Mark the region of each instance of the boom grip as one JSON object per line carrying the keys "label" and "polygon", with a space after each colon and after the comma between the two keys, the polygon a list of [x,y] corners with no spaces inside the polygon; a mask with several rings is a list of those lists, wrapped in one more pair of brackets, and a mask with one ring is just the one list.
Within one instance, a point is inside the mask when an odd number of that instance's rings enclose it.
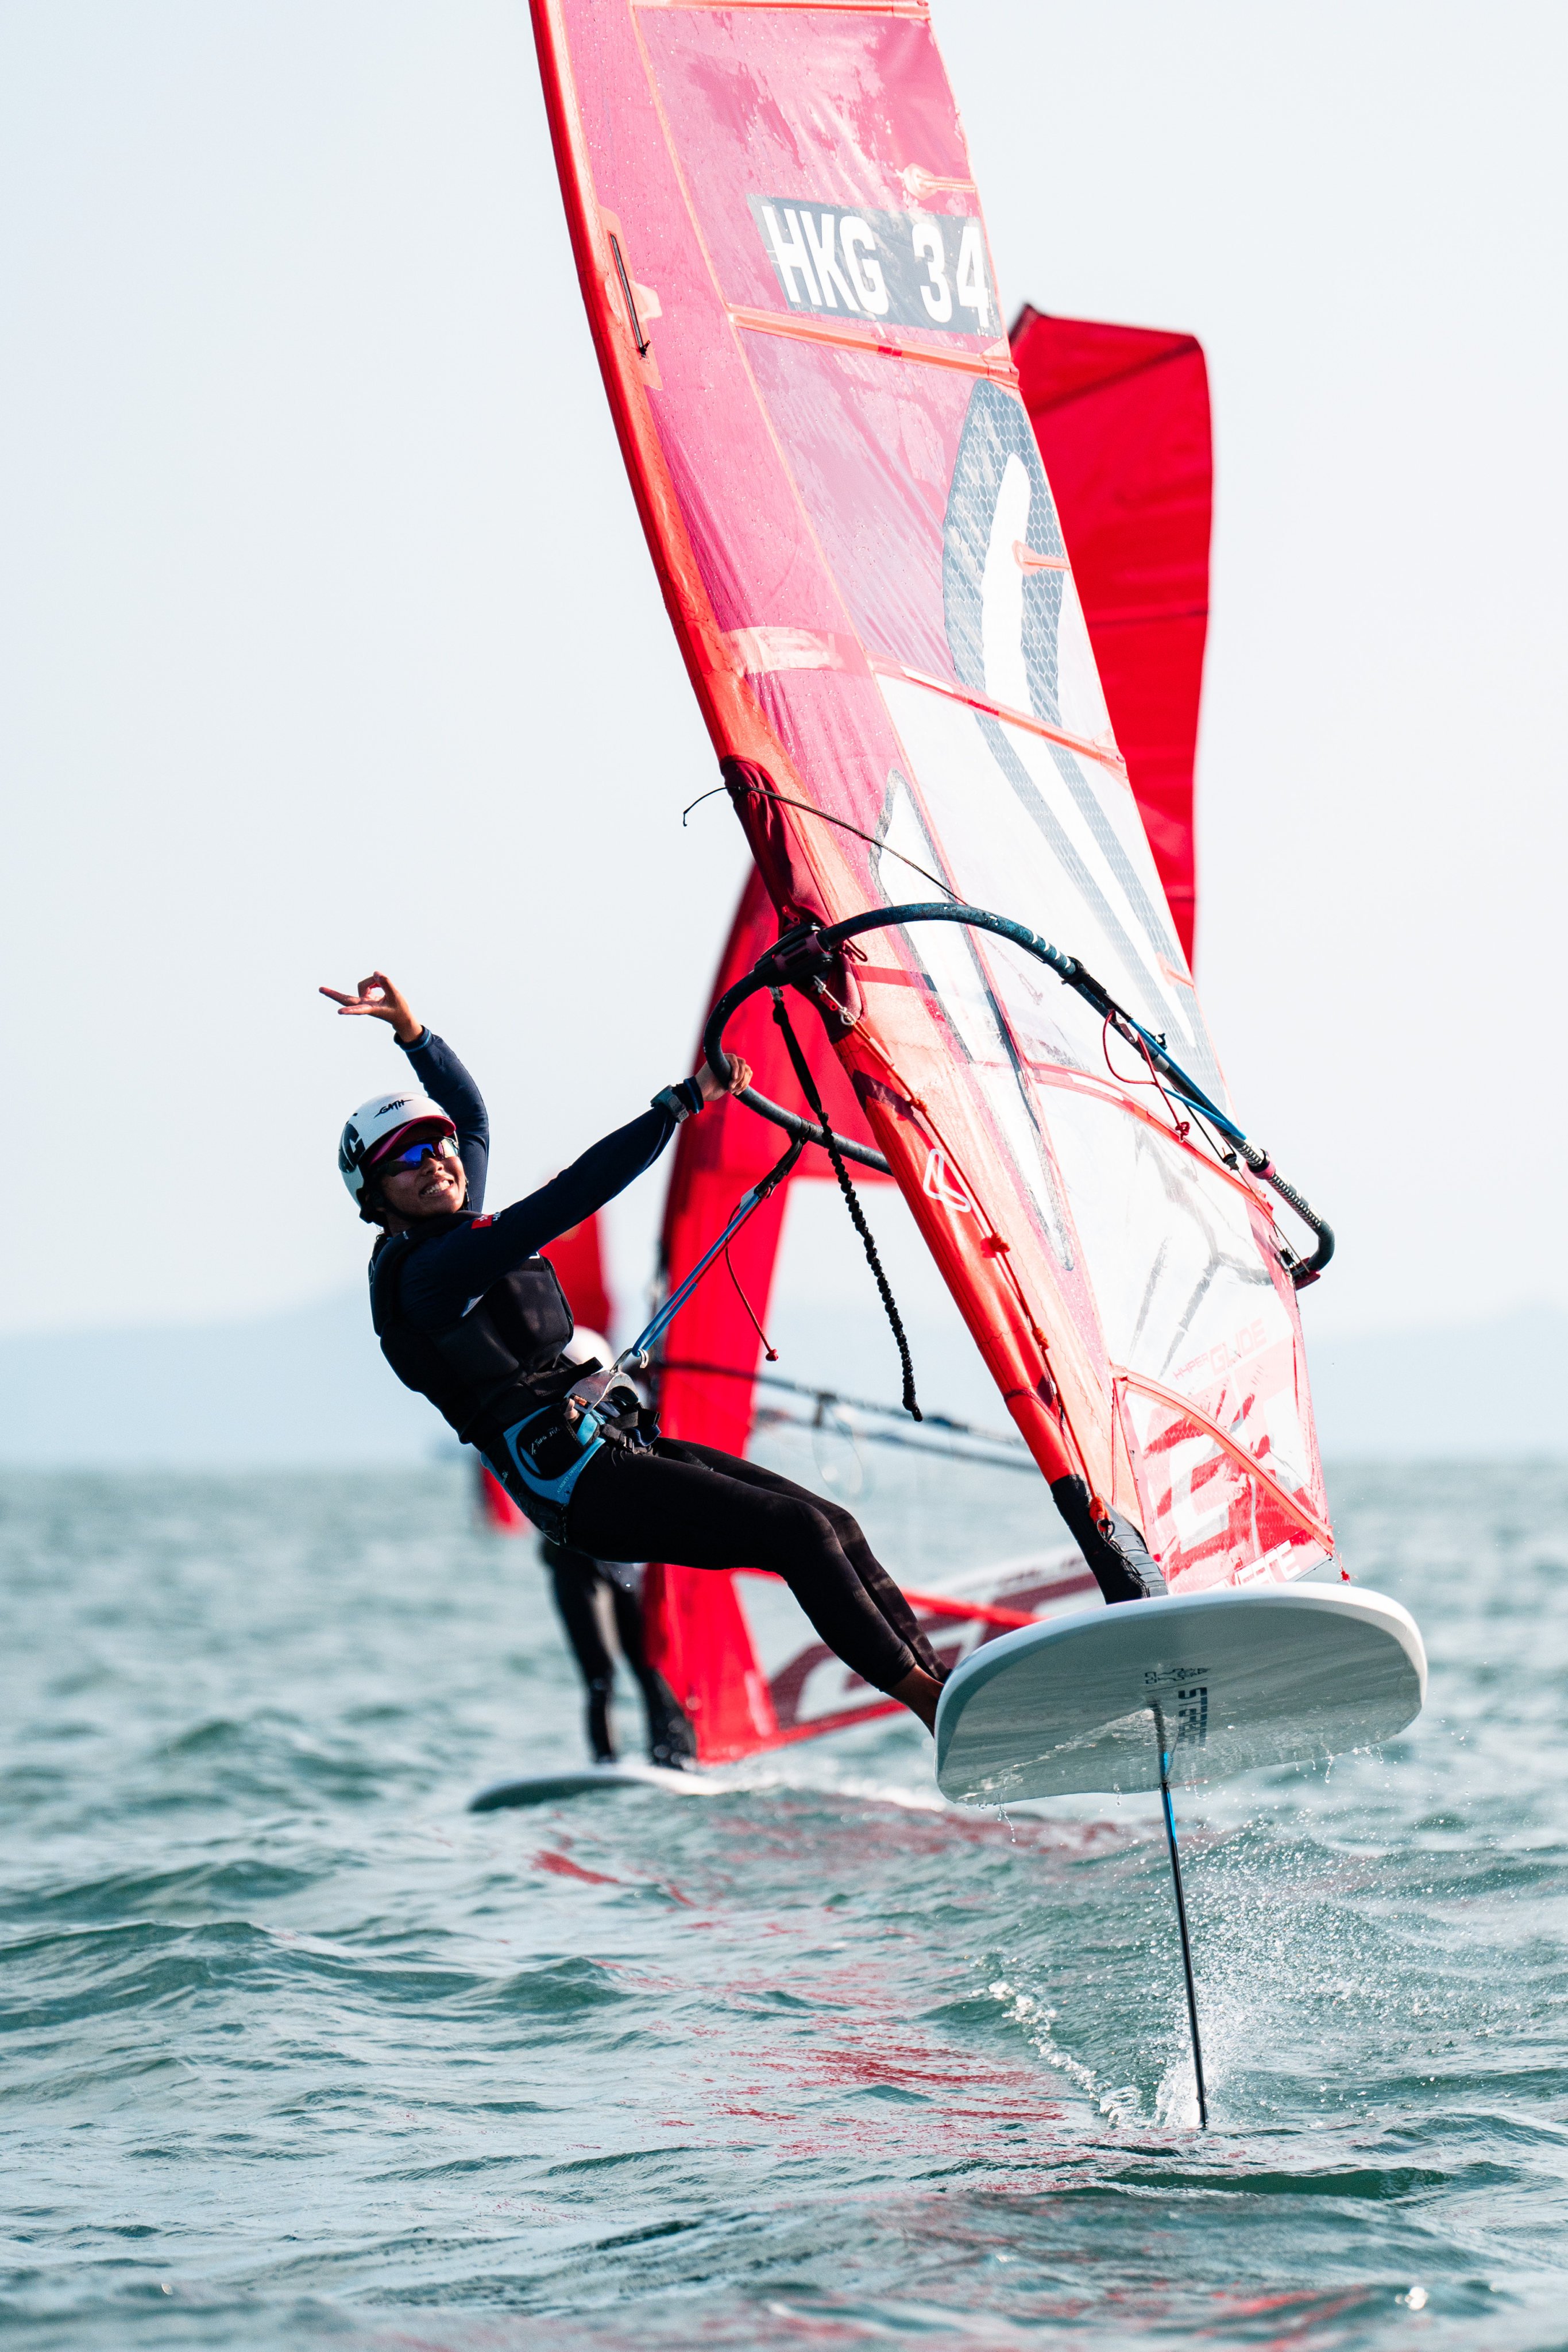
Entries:
{"label": "boom grip", "polygon": [[[704,1032],[703,1047],[705,1061],[721,1083],[728,1084],[731,1065],[722,1043],[723,1029],[742,1003],[771,983],[763,974],[771,958],[764,958],[756,968],[719,1000]],[[827,1130],[776,1104],[750,1087],[734,1097],[747,1108],[779,1127],[799,1144],[812,1143],[827,1150]],[[879,1151],[833,1132],[833,1140],[844,1158],[890,1176],[890,1165]]]}

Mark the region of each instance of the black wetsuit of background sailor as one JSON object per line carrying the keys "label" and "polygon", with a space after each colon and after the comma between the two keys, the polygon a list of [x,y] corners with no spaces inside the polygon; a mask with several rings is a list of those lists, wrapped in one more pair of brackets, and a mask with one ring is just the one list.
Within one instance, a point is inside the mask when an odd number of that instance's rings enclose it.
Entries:
{"label": "black wetsuit of background sailor", "polygon": [[[771,1472],[714,1449],[657,1436],[648,1444],[609,1443],[584,1469],[571,1497],[563,1537],[569,1547],[594,1559],[616,1561],[658,1559],[710,1570],[748,1567],[774,1570],[788,1583],[819,1635],[852,1670],[877,1689],[890,1691],[918,1664],[939,1681],[945,1674],[895,1582],[876,1559],[852,1515]],[[395,1323],[427,1334],[451,1328],[488,1291],[521,1268],[546,1244],[614,1198],[662,1153],[679,1120],[663,1100],[595,1145],[552,1181],[492,1217],[481,1214],[488,1162],[489,1120],[478,1087],[451,1050],[426,1029],[405,1051],[421,1087],[453,1118],[469,1189],[464,1210],[416,1221],[402,1250],[380,1241],[371,1261],[372,1298],[378,1330]],[[378,1269],[394,1269],[395,1297],[378,1286]]]}
{"label": "black wetsuit of background sailor", "polygon": [[648,1759],[658,1765],[680,1769],[696,1750],[690,1725],[658,1671],[647,1662],[640,1570],[632,1564],[602,1561],[540,1535],[540,1557],[549,1573],[556,1609],[583,1676],[586,1694],[585,1730],[595,1762],[608,1763],[617,1760],[612,1710],[616,1664],[606,1636],[609,1629],[642,1694],[647,1717]]}

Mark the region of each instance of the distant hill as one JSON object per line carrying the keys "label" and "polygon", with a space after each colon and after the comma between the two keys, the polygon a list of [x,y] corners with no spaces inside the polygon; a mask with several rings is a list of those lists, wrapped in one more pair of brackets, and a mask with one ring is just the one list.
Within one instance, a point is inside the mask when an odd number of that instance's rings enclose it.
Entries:
{"label": "distant hill", "polygon": [[[372,1464],[426,1455],[450,1444],[430,1407],[401,1388],[374,1349],[363,1294],[356,1290],[288,1315],[227,1325],[0,1339],[0,1462],[35,1465],[161,1464],[186,1466]],[[1540,1306],[1470,1326],[1312,1342],[1312,1379],[1323,1449],[1329,1457],[1568,1454],[1568,1311]],[[795,1378],[821,1378],[820,1364],[850,1393],[891,1397],[897,1379],[886,1328],[875,1313],[821,1306],[782,1315],[774,1335]],[[937,1323],[909,1318],[921,1393],[929,1404],[1002,1424],[1005,1418],[972,1353],[963,1361]]]}

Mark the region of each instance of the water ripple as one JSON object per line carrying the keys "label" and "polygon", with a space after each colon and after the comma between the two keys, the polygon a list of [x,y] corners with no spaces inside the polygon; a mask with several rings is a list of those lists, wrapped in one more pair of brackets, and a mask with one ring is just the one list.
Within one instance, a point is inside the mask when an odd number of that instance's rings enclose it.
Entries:
{"label": "water ripple", "polygon": [[[1447,1465],[1420,1473],[1361,1469],[1336,1483],[1336,1512],[1358,1570],[1418,1609],[1434,1654],[1429,1711],[1405,1738],[1320,1775],[1276,1772],[1182,1800],[1215,2129],[1198,2140],[1163,1848],[1149,1806],[1093,1801],[1008,1819],[942,1811],[919,1736],[892,1725],[767,1763],[700,1806],[657,1796],[471,1818],[466,1796],[511,1766],[577,1756],[577,1703],[529,1549],[469,1532],[457,1473],[288,1480],[8,1478],[0,1489],[1,1639],[12,1665],[0,1770],[10,1822],[0,1927],[0,2136],[11,2184],[0,2322],[21,2352],[330,2346],[346,2352],[820,2347],[1297,2347],[1303,2352],[1542,2352],[1563,2342],[1568,1983],[1561,1923],[1568,1871],[1568,1629],[1554,1603],[1568,1555],[1568,1473]],[[932,1559],[994,1507],[978,1494],[924,1513]]]}

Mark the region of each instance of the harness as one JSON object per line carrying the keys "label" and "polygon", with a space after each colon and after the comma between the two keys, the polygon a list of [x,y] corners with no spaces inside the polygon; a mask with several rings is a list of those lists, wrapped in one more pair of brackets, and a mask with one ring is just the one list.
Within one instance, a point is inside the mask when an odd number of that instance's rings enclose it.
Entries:
{"label": "harness", "polygon": [[421,1330],[400,1317],[398,1300],[402,1274],[413,1249],[451,1229],[452,1219],[431,1220],[427,1232],[406,1232],[381,1244],[373,1256],[370,1272],[373,1320],[384,1354],[401,1382],[435,1403],[462,1443],[473,1444],[493,1475],[543,1534],[563,1543],[573,1491],[591,1462],[608,1445],[642,1446],[658,1435],[657,1421],[643,1406],[626,1374],[642,1368],[701,1277],[752,1213],[792,1171],[804,1145],[797,1139],[770,1171],[744,1194],[727,1225],[634,1342],[609,1368],[564,1362],[562,1352],[575,1328],[569,1306],[552,1265],[534,1255],[495,1285],[454,1322],[435,1330]]}
{"label": "harness", "polygon": [[[629,1384],[619,1383],[595,1403],[572,1393],[502,1432],[505,1467],[486,1454],[488,1464],[542,1533],[564,1544],[567,1515],[574,1487],[591,1462],[609,1444],[634,1445],[646,1441],[642,1429],[623,1426],[627,1418],[640,1425],[643,1408]],[[573,1367],[580,1377],[584,1368]]]}
{"label": "harness", "polygon": [[626,1381],[600,1381],[601,1393],[589,1399],[571,1393],[601,1368],[563,1361],[563,1350],[574,1331],[571,1311],[553,1267],[536,1255],[495,1284],[457,1321],[434,1330],[422,1330],[404,1319],[398,1308],[402,1276],[413,1249],[436,1234],[404,1234],[384,1244],[371,1263],[372,1312],[383,1352],[400,1381],[434,1402],[462,1443],[473,1444],[493,1474],[541,1531],[562,1541],[573,1491],[590,1462],[610,1443],[635,1444],[646,1438],[640,1401]]}

